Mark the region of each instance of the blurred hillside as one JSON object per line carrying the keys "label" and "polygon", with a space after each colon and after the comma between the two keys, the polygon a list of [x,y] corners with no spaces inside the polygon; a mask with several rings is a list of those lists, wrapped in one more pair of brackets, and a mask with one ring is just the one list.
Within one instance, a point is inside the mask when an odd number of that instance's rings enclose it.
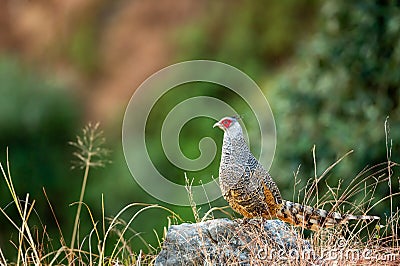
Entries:
{"label": "blurred hillside", "polygon": [[[123,112],[134,90],[150,75],[168,65],[185,60],[200,59],[219,60],[239,68],[261,85],[271,105],[276,120],[278,140],[276,155],[271,171],[286,198],[293,198],[293,173],[301,163],[300,177],[305,182],[314,176],[314,169],[311,148],[316,144],[319,175],[348,150],[355,150],[330,176],[331,186],[340,178],[352,179],[363,167],[386,161],[384,122],[388,115],[393,139],[392,159],[399,162],[400,122],[399,92],[400,82],[400,6],[394,1],[267,1],[255,0],[221,1],[151,0],[129,1],[14,1],[0,0],[0,76],[2,96],[0,100],[0,159],[5,162],[5,147],[9,147],[10,160],[14,183],[21,196],[29,192],[37,201],[36,206],[38,213],[49,232],[56,232],[55,223],[42,192],[45,188],[68,238],[75,207],[67,206],[78,199],[82,173],[69,170],[72,150],[67,144],[87,121],[100,121],[104,127],[113,163],[104,169],[96,169],[89,178],[85,201],[92,209],[95,219],[101,218],[101,194],[105,196],[106,216],[112,216],[125,205],[134,202],[158,203],[177,211],[186,221],[194,219],[190,209],[159,202],[144,192],[132,179],[125,163],[121,143],[121,131]],[[236,94],[208,85],[178,88],[160,99],[149,117],[148,143],[152,158],[159,170],[178,183],[183,181],[184,171],[170,164],[162,151],[159,129],[168,111],[180,101],[198,95],[206,95],[221,99],[240,110],[243,115],[250,111]],[[212,120],[192,120],[182,129],[181,142],[183,151],[190,159],[199,156],[198,141],[205,134],[214,138],[220,149],[223,132],[211,130]],[[167,213],[153,210],[139,217],[132,226],[150,243],[157,246],[153,228],[161,235]],[[208,168],[187,175],[197,183],[217,175],[219,159],[218,155]],[[0,230],[0,246],[5,246],[10,236],[8,227]],[[3,183],[0,187],[1,207],[10,201]],[[85,224],[88,214],[82,216],[82,236],[88,233],[89,224]],[[135,237],[131,242],[137,251],[143,247]],[[378,189],[381,197],[388,194],[387,185]],[[225,200],[217,200],[212,206],[226,206]],[[201,213],[205,213],[210,206],[202,206]],[[398,190],[396,174],[392,182]],[[378,211],[384,213],[388,208],[382,207]],[[247,114],[248,121],[254,117]]]}
{"label": "blurred hillside", "polygon": [[66,82],[70,82],[71,88],[84,98],[87,116],[93,119],[104,120],[115,120],[115,115],[119,115],[124,111],[124,107],[135,89],[151,74],[174,61],[174,50],[175,34],[180,26],[195,18],[199,14],[204,13],[207,2],[166,0],[160,1],[98,1],[94,0],[76,1],[12,1],[2,0],[3,5],[0,23],[0,50],[4,53],[12,53],[25,62]]}

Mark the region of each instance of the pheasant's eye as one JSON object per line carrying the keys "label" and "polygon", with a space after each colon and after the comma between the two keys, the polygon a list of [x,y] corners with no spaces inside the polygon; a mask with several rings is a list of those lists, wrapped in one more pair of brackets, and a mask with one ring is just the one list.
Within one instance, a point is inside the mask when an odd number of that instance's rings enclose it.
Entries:
{"label": "pheasant's eye", "polygon": [[226,119],[222,121],[222,125],[223,124],[225,128],[228,128],[230,125],[232,121],[228,119]]}

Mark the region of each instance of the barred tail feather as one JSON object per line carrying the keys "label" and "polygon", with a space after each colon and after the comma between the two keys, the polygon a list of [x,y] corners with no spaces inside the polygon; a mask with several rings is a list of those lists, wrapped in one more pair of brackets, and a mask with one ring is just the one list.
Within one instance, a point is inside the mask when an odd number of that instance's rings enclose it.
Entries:
{"label": "barred tail feather", "polygon": [[310,206],[303,205],[298,203],[294,203],[289,201],[283,200],[281,209],[276,213],[277,218],[296,226],[302,226],[303,228],[310,229],[316,231],[322,228],[330,227],[334,226],[338,224],[342,224],[346,223],[350,220],[375,220],[380,218],[376,216],[357,215],[345,214],[343,215],[337,212],[329,212],[321,209],[317,209]]}

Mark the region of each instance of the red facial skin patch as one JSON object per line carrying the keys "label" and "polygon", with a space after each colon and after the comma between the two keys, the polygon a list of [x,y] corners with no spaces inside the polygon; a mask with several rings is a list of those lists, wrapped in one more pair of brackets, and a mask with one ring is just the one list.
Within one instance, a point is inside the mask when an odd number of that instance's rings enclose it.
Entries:
{"label": "red facial skin patch", "polygon": [[231,125],[232,121],[233,120],[228,119],[224,119],[221,123],[225,128],[227,128]]}

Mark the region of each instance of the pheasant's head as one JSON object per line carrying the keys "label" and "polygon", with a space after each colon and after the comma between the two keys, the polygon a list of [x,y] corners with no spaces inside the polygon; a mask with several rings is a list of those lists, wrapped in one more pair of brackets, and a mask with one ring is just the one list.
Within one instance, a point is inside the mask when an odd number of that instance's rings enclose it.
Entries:
{"label": "pheasant's head", "polygon": [[214,127],[218,126],[221,129],[226,133],[228,133],[231,135],[235,135],[242,132],[242,130],[237,118],[233,117],[224,117],[219,121],[212,126]]}

